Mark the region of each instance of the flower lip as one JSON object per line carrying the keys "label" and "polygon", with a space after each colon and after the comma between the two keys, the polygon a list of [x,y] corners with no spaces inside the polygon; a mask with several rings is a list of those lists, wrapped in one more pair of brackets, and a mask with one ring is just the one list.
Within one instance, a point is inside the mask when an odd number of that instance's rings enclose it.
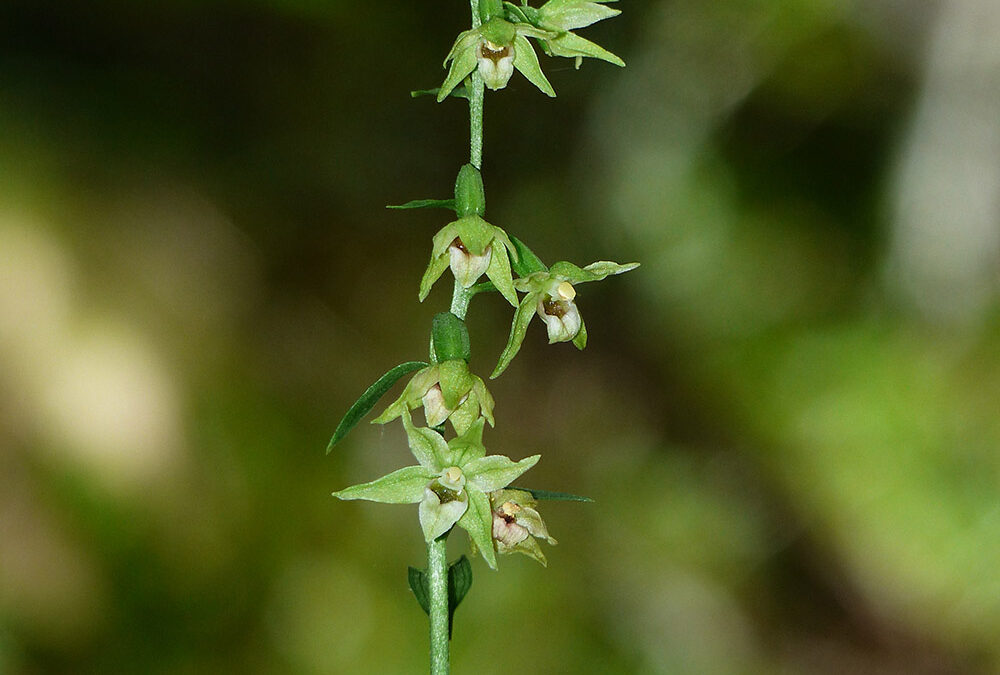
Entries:
{"label": "flower lip", "polygon": [[513,47],[510,45],[500,45],[488,40],[483,40],[479,46],[478,58],[485,58],[490,60],[497,64],[504,58],[513,57]]}

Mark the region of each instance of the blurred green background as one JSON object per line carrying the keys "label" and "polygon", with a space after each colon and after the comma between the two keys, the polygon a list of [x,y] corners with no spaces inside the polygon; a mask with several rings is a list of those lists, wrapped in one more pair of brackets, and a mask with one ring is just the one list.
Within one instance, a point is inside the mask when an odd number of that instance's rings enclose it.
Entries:
{"label": "blurred green background", "polygon": [[[559,98],[548,100],[516,74],[507,91],[487,97],[485,167],[490,220],[527,241],[543,259],[642,261],[638,272],[582,288],[578,301],[590,329],[590,347],[549,346],[535,323],[519,357],[494,387],[498,426],[486,438],[492,452],[544,457],[525,485],[592,495],[596,505],[545,503],[543,512],[560,546],[547,549],[548,570],[523,557],[504,558],[498,574],[475,561],[475,584],[458,613],[452,652],[455,673],[899,673],[1000,673],[1000,106],[1000,6],[993,0],[647,0],[620,3],[623,14],[584,33],[626,59],[629,68],[542,59]],[[406,586],[406,566],[424,564],[415,507],[337,502],[329,492],[410,463],[401,428],[361,426],[328,458],[322,452],[340,416],[367,385],[393,364],[425,356],[430,319],[449,302],[444,283],[421,306],[415,292],[442,212],[389,212],[384,204],[447,195],[467,151],[467,109],[458,101],[410,100],[407,91],[438,85],[441,59],[467,20],[467,2],[296,0],[99,0],[83,3],[7,0],[0,7],[0,673],[414,673],[426,670],[426,620]],[[510,307],[479,298],[470,312],[474,371],[489,373],[506,338]]]}

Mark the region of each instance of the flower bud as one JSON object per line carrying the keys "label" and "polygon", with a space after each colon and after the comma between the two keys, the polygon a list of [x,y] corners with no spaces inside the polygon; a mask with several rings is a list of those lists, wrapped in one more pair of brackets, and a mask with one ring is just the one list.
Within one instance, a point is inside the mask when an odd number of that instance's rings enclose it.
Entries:
{"label": "flower bud", "polygon": [[471,287],[488,270],[492,257],[492,249],[488,248],[480,255],[475,255],[468,250],[460,238],[456,237],[449,246],[448,250],[451,270],[456,280],[465,288]]}
{"label": "flower bud", "polygon": [[514,65],[515,51],[513,45],[498,44],[488,40],[484,40],[478,46],[477,53],[478,71],[486,86],[492,90],[498,90],[506,87],[514,71]]}

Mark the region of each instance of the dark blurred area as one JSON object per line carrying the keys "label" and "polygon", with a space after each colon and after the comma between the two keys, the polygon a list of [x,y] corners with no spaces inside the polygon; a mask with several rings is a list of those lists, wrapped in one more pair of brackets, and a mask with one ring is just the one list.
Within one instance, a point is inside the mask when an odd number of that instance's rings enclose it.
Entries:
{"label": "dark blurred area", "polygon": [[[487,95],[485,165],[489,220],[527,242],[546,261],[640,260],[640,270],[579,289],[590,346],[548,345],[537,322],[513,366],[494,384],[498,425],[485,438],[490,451],[518,458],[542,452],[525,485],[591,495],[596,504],[545,503],[543,513],[560,546],[546,550],[548,570],[523,557],[503,558],[497,574],[477,560],[473,588],[455,617],[454,672],[503,673],[527,663],[538,673],[992,673],[1000,671],[1000,111],[1000,6],[993,0],[780,0],[650,0],[618,4],[624,13],[583,33],[626,59],[628,68],[541,58],[559,98],[548,100],[517,74],[502,95]],[[415,198],[447,198],[468,149],[465,103],[408,96],[442,81],[441,59],[467,22],[468,4],[291,0],[7,2],[0,6],[0,673],[414,673],[426,669],[426,620],[407,587],[406,565],[424,565],[415,507],[338,502],[329,492],[411,463],[401,428],[362,425],[327,458],[322,452],[342,413],[371,382],[397,362],[425,358],[431,317],[450,300],[443,282],[422,305],[415,298],[432,237],[448,213],[383,209]],[[474,372],[489,373],[506,340],[511,309],[498,299],[478,297],[470,313]]]}

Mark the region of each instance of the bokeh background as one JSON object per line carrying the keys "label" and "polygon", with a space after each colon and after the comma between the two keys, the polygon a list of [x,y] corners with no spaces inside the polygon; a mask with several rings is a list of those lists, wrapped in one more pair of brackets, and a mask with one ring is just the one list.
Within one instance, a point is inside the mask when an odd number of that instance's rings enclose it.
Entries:
{"label": "bokeh background", "polygon": [[[523,557],[505,558],[498,574],[475,561],[475,584],[458,613],[452,658],[456,673],[977,673],[1000,673],[1000,10],[995,0],[647,0],[619,3],[624,15],[584,33],[624,57],[630,67],[542,59],[559,98],[549,101],[519,77],[487,102],[486,174],[490,219],[528,242],[543,259],[642,261],[639,271],[579,289],[591,346],[548,345],[537,323],[514,365],[494,385],[498,425],[486,438],[495,453],[545,456],[524,484],[591,495],[595,505],[545,503],[544,513],[560,545],[548,550],[548,570]],[[437,86],[450,40],[467,25],[468,3],[318,0],[94,0],[84,3],[7,0],[0,7],[0,673],[417,673],[426,669],[426,621],[406,585],[406,565],[423,565],[415,508],[337,502],[329,492],[410,463],[401,428],[361,426],[328,458],[322,452],[341,414],[369,383],[395,363],[425,356],[430,318],[449,302],[445,283],[421,306],[415,294],[433,235],[447,213],[385,211],[384,204],[447,195],[467,151],[467,109],[459,101],[410,100],[409,90]],[[472,306],[473,369],[489,373],[506,338],[510,308],[479,298]]]}

